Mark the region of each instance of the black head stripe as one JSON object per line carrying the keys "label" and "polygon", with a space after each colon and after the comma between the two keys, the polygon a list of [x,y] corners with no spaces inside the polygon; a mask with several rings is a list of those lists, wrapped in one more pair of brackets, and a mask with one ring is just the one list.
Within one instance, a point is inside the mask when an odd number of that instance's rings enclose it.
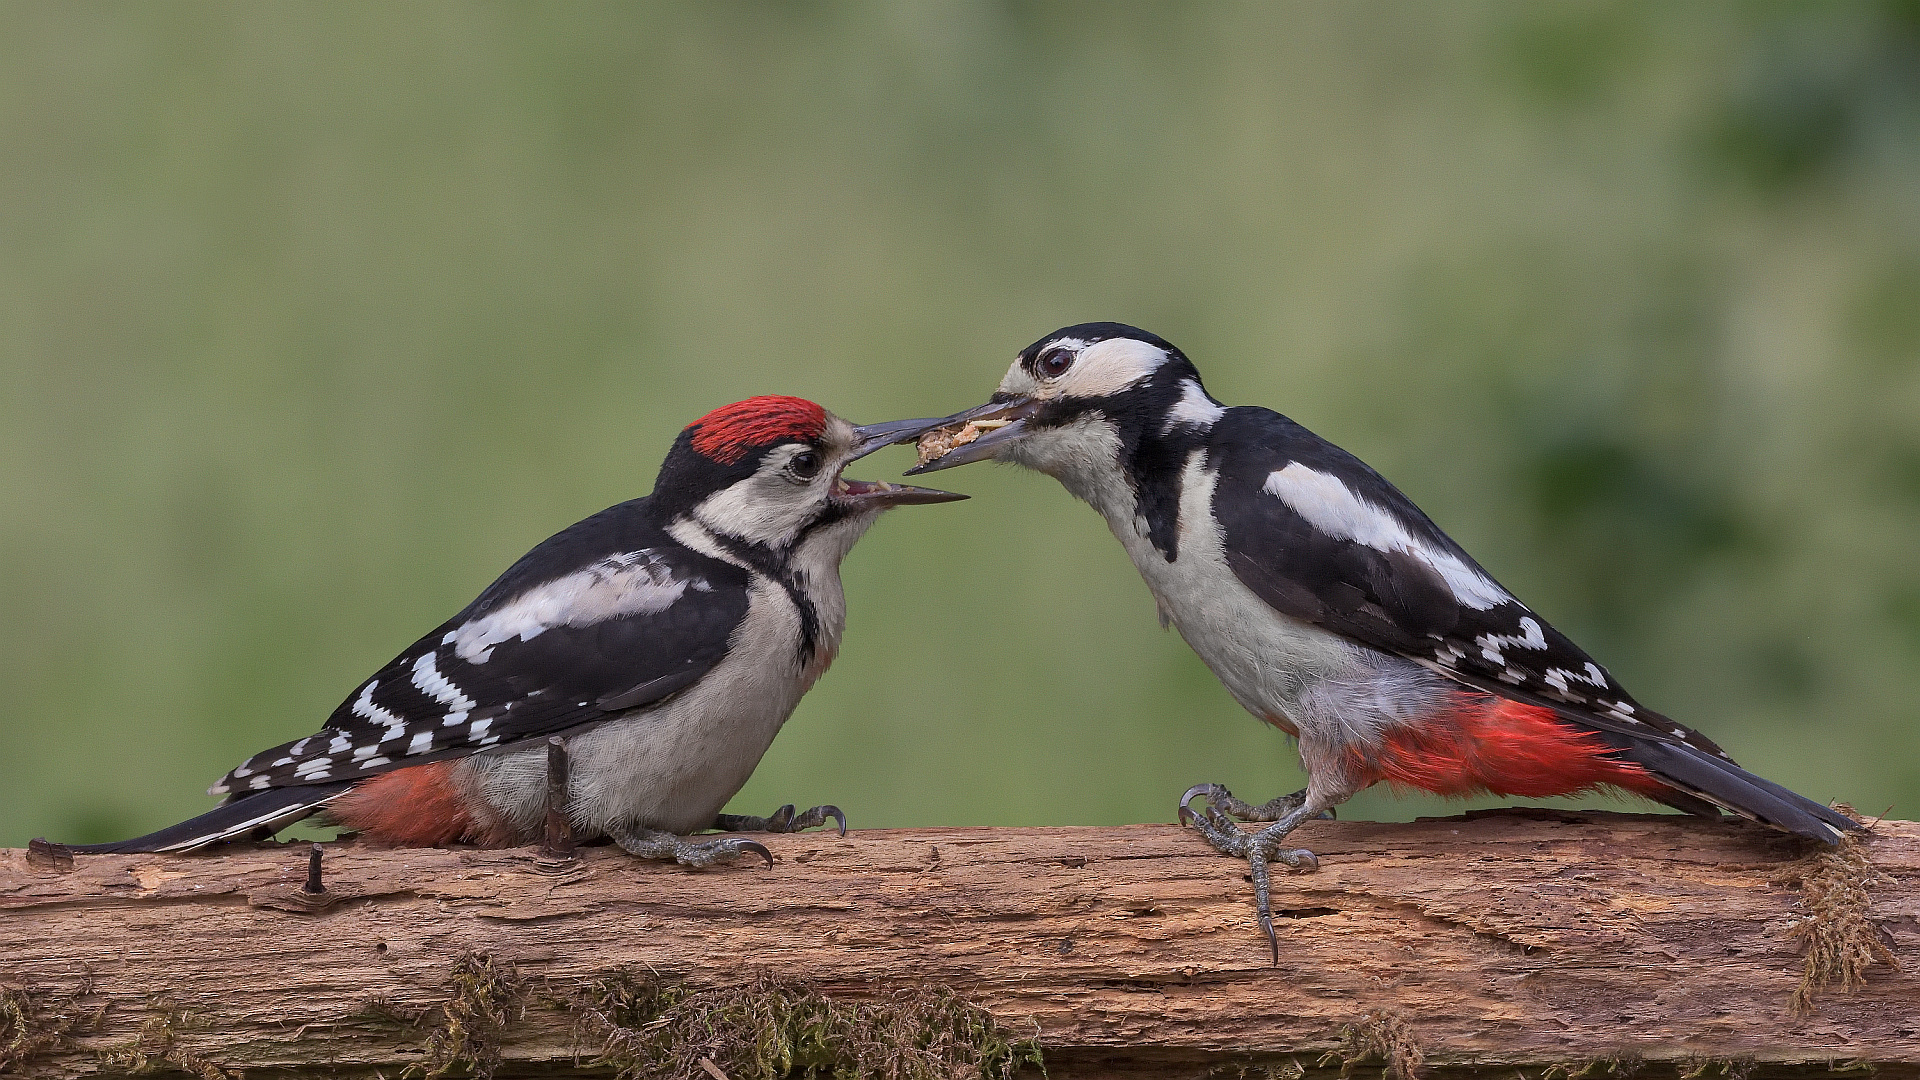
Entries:
{"label": "black head stripe", "polygon": [[817,610],[801,584],[777,554],[765,547],[722,534],[709,532],[711,538],[728,552],[782,587],[797,610],[801,625],[799,656],[803,665],[816,656],[820,638],[820,622]]}
{"label": "black head stripe", "polygon": [[1092,322],[1065,327],[1048,334],[1022,350],[1019,356],[1030,371],[1033,360],[1049,345],[1060,340],[1072,339],[1090,344],[1116,338],[1126,338],[1142,341],[1160,348],[1172,355],[1181,356],[1179,350],[1163,338],[1134,326],[1115,322]]}

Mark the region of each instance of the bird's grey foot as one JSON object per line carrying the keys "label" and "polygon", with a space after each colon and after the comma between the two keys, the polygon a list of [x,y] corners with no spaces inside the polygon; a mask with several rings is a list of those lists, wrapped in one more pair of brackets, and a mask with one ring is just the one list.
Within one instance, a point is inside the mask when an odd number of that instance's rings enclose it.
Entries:
{"label": "bird's grey foot", "polygon": [[[1248,803],[1234,796],[1225,786],[1217,784],[1198,784],[1187,790],[1181,801],[1183,824],[1191,813],[1187,806],[1196,798],[1204,798],[1231,818],[1241,821],[1274,823],[1306,802],[1307,789],[1274,798],[1266,803],[1257,805]],[[1335,809],[1329,808],[1319,813],[1319,817],[1330,820],[1336,819]]]}
{"label": "bird's grey foot", "polygon": [[774,865],[770,850],[756,841],[740,838],[729,838],[700,842],[693,842],[666,832],[617,825],[607,827],[607,833],[619,847],[630,854],[643,859],[671,860],[683,866],[702,867],[750,853],[765,859],[769,870]]}
{"label": "bird's grey foot", "polygon": [[845,837],[847,829],[845,814],[836,806],[830,805],[816,806],[796,815],[794,804],[786,804],[767,817],[719,814],[712,828],[729,832],[757,832],[792,833],[823,825],[830,819],[837,823],[839,835]]}
{"label": "bird's grey foot", "polygon": [[[1279,947],[1271,913],[1269,865],[1276,862],[1303,873],[1318,870],[1317,858],[1310,850],[1282,848],[1281,842],[1297,825],[1318,815],[1302,799],[1265,829],[1250,833],[1241,830],[1227,814],[1223,804],[1240,802],[1218,785],[1197,785],[1182,796],[1180,808],[1181,823],[1191,826],[1219,852],[1247,860],[1251,869],[1259,923],[1269,942],[1275,967],[1279,963]],[[1207,798],[1205,807],[1197,811],[1190,805],[1195,798]],[[1271,807],[1295,797],[1286,796],[1265,805]],[[1248,808],[1262,811],[1267,807]]]}

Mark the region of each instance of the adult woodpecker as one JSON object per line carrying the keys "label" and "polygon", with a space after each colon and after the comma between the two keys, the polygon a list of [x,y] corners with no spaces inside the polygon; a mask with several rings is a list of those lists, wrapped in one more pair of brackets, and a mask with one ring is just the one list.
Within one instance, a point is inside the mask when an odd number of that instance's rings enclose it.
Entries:
{"label": "adult woodpecker", "polygon": [[[1216,785],[1196,785],[1181,798],[1179,815],[1218,849],[1251,862],[1261,924],[1279,959],[1268,903],[1268,863],[1314,870],[1313,854],[1281,845],[1291,830],[1376,782],[1453,796],[1483,793],[1539,797],[1618,788],[1697,814],[1717,816],[1719,808],[1828,843],[1858,826],[1851,818],[1741,769],[1714,742],[1635,702],[1604,668],[1505,589],[1397,489],[1364,463],[1283,416],[1260,407],[1226,407],[1209,396],[1189,358],[1161,337],[1120,323],[1091,323],[1055,331],[1022,351],[988,404],[920,427],[940,434],[922,441],[928,459],[909,475],[991,458],[1046,472],[1103,515],[1170,621],[1245,709],[1297,737],[1308,787],[1257,807]],[[1250,835],[1229,818],[1273,823]]]}
{"label": "adult woodpecker", "polygon": [[829,805],[795,816],[789,805],[768,819],[722,815],[796,705],[837,654],[845,620],[839,562],[884,509],[901,504],[943,502],[967,497],[918,487],[843,479],[844,465],[896,440],[901,424],[855,427],[808,400],[759,396],[712,412],[680,432],[649,495],[602,511],[556,534],[523,556],[467,606],[357,686],[317,733],[253,756],[209,789],[229,801],[208,813],[138,839],[74,848],[84,852],[184,851],[280,828],[317,812],[379,844],[512,846],[538,838],[547,809],[547,737],[569,736],[566,813],[578,838],[608,837],[633,855],[701,866],[750,851],[772,861],[763,845],[736,837],[696,844],[678,835],[706,829],[789,832],[845,817]]}

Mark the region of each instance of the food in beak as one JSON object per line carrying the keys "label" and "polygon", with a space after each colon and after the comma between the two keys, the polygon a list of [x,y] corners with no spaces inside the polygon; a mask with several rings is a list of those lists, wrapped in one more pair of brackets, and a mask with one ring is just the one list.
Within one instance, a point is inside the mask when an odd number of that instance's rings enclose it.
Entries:
{"label": "food in beak", "polygon": [[1004,419],[971,420],[962,425],[931,429],[919,437],[916,448],[918,456],[915,464],[917,468],[943,457],[957,448],[971,443],[985,433],[1008,425],[1012,421]]}

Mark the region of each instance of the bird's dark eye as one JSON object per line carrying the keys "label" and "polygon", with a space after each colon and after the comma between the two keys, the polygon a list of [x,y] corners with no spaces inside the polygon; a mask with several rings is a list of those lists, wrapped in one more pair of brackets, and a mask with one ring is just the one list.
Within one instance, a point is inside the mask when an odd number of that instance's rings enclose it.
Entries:
{"label": "bird's dark eye", "polygon": [[1041,354],[1035,365],[1036,372],[1043,378],[1056,378],[1065,373],[1071,366],[1076,356],[1071,350],[1064,348],[1057,348]]}
{"label": "bird's dark eye", "polygon": [[821,466],[821,461],[819,455],[812,451],[803,451],[790,458],[787,465],[787,471],[796,478],[803,480],[809,479],[817,474]]}

